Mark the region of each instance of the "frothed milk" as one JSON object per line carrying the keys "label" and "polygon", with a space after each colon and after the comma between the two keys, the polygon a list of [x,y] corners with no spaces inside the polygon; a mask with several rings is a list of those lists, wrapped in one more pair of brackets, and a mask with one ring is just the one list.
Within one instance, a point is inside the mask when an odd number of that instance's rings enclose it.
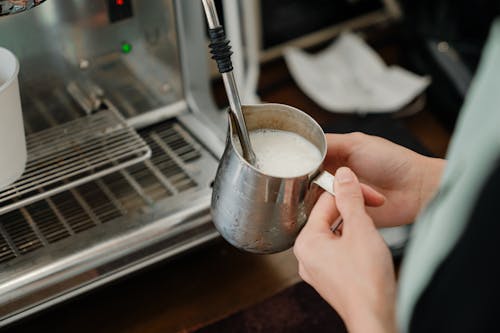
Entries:
{"label": "frothed milk", "polygon": [[264,173],[271,176],[280,177],[295,177],[304,175],[316,169],[322,160],[322,156],[318,148],[310,142],[299,135],[295,133],[285,131],[268,129],[260,129],[249,132],[252,146],[257,158],[257,168]]}

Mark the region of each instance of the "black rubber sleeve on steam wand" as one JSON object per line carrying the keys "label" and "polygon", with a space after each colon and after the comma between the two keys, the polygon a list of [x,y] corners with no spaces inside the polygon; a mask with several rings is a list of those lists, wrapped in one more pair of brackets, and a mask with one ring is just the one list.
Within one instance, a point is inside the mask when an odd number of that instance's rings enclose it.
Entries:
{"label": "black rubber sleeve on steam wand", "polygon": [[211,50],[212,57],[217,63],[218,69],[221,74],[224,73],[231,72],[233,69],[231,58],[232,52],[229,40],[227,40],[226,35],[222,26],[221,26],[208,30],[210,42],[209,46]]}

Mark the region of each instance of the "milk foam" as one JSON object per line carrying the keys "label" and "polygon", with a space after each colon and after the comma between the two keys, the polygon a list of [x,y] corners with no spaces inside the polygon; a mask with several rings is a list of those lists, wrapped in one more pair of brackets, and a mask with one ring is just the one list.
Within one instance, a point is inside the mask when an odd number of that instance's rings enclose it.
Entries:
{"label": "milk foam", "polygon": [[259,129],[249,133],[252,146],[257,158],[257,168],[262,172],[268,175],[278,177],[295,177],[307,174],[313,171],[318,167],[322,160],[322,156],[318,148],[310,142],[299,135],[295,133],[285,131],[268,129]]}

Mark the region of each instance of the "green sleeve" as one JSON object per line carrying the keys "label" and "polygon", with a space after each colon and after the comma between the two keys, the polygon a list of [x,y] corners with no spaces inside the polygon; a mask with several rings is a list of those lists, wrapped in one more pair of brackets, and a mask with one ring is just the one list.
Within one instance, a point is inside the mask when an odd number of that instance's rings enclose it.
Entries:
{"label": "green sleeve", "polygon": [[413,310],[419,298],[431,280],[434,273],[456,244],[464,229],[486,177],[493,168],[500,151],[500,20],[497,20],[493,25],[477,72],[460,115],[447,157],[448,161],[439,191],[436,197],[420,215],[413,232],[403,263],[398,294],[397,315],[400,332],[408,332]]}

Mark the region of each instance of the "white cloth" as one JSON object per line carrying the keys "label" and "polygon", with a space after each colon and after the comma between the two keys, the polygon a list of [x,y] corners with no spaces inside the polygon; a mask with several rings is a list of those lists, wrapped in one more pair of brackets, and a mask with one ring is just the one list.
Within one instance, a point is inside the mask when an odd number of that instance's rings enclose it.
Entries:
{"label": "white cloth", "polygon": [[341,35],[331,46],[319,53],[313,55],[296,48],[287,48],[284,53],[285,59],[291,73],[298,85],[309,97],[326,110],[344,113],[372,113],[395,112],[405,106],[424,91],[430,83],[430,78],[419,76],[397,66],[388,67],[378,55],[357,35],[348,32]]}

